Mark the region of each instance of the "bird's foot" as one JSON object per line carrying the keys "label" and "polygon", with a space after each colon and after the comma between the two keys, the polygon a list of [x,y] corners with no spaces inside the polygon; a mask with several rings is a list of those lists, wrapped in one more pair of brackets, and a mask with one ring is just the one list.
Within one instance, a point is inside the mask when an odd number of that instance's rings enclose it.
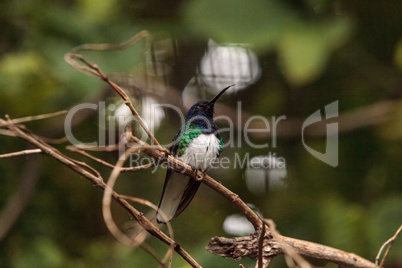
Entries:
{"label": "bird's foot", "polygon": [[190,165],[191,168],[194,175],[197,176],[197,170],[199,170],[192,165]]}
{"label": "bird's foot", "polygon": [[197,173],[196,176],[195,180],[197,181],[201,181],[205,178],[206,174],[206,172],[200,169],[197,170],[201,172],[199,173]]}
{"label": "bird's foot", "polygon": [[206,174],[206,172],[200,169],[195,168],[194,166],[190,165],[191,168],[194,175],[196,181],[201,181],[205,178]]}

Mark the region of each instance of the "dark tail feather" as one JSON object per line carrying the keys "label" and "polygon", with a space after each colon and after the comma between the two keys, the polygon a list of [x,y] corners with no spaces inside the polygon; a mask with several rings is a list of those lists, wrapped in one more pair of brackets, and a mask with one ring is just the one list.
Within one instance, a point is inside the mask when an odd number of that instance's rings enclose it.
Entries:
{"label": "dark tail feather", "polygon": [[178,207],[174,217],[176,217],[182,213],[192,200],[196,193],[200,185],[200,182],[197,181],[192,178],[190,178],[189,182]]}

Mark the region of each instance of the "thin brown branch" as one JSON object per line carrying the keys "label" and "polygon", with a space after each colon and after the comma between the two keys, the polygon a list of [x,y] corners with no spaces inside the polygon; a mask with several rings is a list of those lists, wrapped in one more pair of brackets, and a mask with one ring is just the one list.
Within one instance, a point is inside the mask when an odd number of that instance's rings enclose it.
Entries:
{"label": "thin brown branch", "polygon": [[[137,197],[128,196],[124,195],[120,195],[122,198],[147,206],[153,209],[154,211],[158,211],[158,206],[147,200]],[[173,228],[170,222],[167,221],[167,218],[163,211],[161,211],[161,216],[166,219],[166,225],[168,228],[169,234],[172,240],[174,240],[174,233]]]}
{"label": "thin brown branch", "polygon": [[[107,83],[118,93],[130,110],[142,128],[147,134],[151,140],[153,144],[157,146],[158,148],[162,148],[157,140],[145,125],[140,116],[132,104],[130,99],[126,92],[122,89],[115,83],[108,78],[108,76],[103,73],[97,64],[93,64],[86,60],[83,56],[76,54],[79,51],[84,49],[89,50],[96,50],[119,49],[123,49],[136,43],[142,39],[147,39],[146,50],[149,46],[149,41],[151,37],[148,31],[142,31],[134,36],[129,40],[119,45],[103,44],[88,44],[80,46],[75,48],[69,53],[65,55],[65,61],[69,64],[76,69],[80,71],[89,73],[99,77],[99,78]],[[77,63],[77,61],[83,62],[84,66]]]}
{"label": "thin brown branch", "polygon": [[96,175],[94,176],[101,178],[101,176],[99,172],[94,168],[87,164],[87,163],[73,159],[70,160],[72,161],[85,169],[89,170],[90,171],[94,174]]}
{"label": "thin brown branch", "polygon": [[[74,146],[67,146],[66,148],[71,151],[74,152],[78,153],[91,159],[107,167],[112,169],[116,167],[114,165],[107,162],[90,154],[83,150],[81,150],[77,148]],[[126,167],[122,167],[120,168],[120,172],[127,172],[136,171],[142,169],[146,169],[155,166],[155,163],[149,163],[140,166]]]}
{"label": "thin brown branch", "polygon": [[[66,136],[59,138],[51,138],[38,135],[34,134],[35,133],[29,132],[31,133],[33,137],[37,137],[47,143],[54,144],[60,144],[64,143],[68,141],[68,139]],[[0,129],[0,135],[12,136],[15,137],[15,133],[7,129]],[[9,124],[9,122],[5,121],[0,119],[0,124]],[[28,131],[30,131],[23,125],[19,125],[21,129]]]}
{"label": "thin brown branch", "polygon": [[9,125],[10,124],[17,124],[26,122],[31,121],[40,120],[58,116],[66,114],[69,111],[64,110],[62,111],[60,111],[52,113],[43,114],[34,116],[30,116],[19,118],[18,118],[11,120],[11,122],[4,121],[0,122],[0,127],[5,127]]}
{"label": "thin brown branch", "polygon": [[123,100],[124,102],[129,108],[131,112],[134,116],[142,128],[147,134],[148,136],[151,140],[157,147],[161,148],[160,144],[146,126],[142,120],[139,114],[136,110],[132,104],[130,99],[126,92],[122,89],[105,75],[96,64],[91,64],[86,61],[81,57],[76,57],[77,60],[81,60],[97,73],[100,78],[111,86],[120,96]]}
{"label": "thin brown branch", "polygon": [[[48,113],[50,114],[45,114],[34,116],[29,116],[21,118],[14,119],[4,120],[0,118],[0,126],[6,127],[10,125],[10,124],[14,124],[16,125],[21,123],[22,122],[27,122],[29,121],[45,119],[65,114],[68,111],[58,111],[60,112]],[[25,131],[30,133],[34,137],[38,137],[38,139],[51,144],[60,144],[64,143],[68,141],[68,139],[66,136],[59,138],[53,138],[45,137],[35,134],[25,127],[25,125],[19,125],[20,128]],[[0,135],[12,136],[16,136],[14,132],[7,129],[0,129]],[[6,117],[9,118],[8,114]]]}
{"label": "thin brown branch", "polygon": [[328,261],[341,265],[348,267],[363,268],[373,268],[377,266],[375,264],[355,254],[347,252],[337,249],[323,245],[311,242],[283,236],[284,241],[289,245],[299,254],[306,257],[310,257],[316,259]]}
{"label": "thin brown branch", "polygon": [[[402,230],[402,225],[401,225],[393,236],[384,243],[381,247],[376,257],[375,263],[379,268],[383,267],[383,266],[388,255],[394,243]],[[387,249],[379,265],[378,264],[380,257],[382,252],[387,245]]]}
{"label": "thin brown branch", "polygon": [[[66,136],[59,138],[51,138],[42,136],[38,136],[39,137],[45,142],[51,144],[62,144],[68,141],[68,138]],[[34,135],[36,136],[38,135]]]}
{"label": "thin brown branch", "polygon": [[81,150],[89,151],[102,152],[111,152],[116,151],[120,149],[120,147],[118,144],[114,145],[100,146],[90,146],[83,144],[73,144],[75,145],[70,145],[65,148],[71,151],[74,151],[74,148]]}
{"label": "thin brown branch", "polygon": [[40,149],[28,149],[26,150],[15,152],[5,154],[1,154],[0,156],[0,160],[2,158],[7,158],[17,156],[33,154],[42,153],[42,150]]}
{"label": "thin brown branch", "polygon": [[[51,156],[62,163],[66,165],[75,171],[88,178],[91,178],[95,185],[98,185],[101,180],[103,183],[103,178],[94,175],[85,170],[72,159],[64,155],[59,151],[53,147],[49,145],[37,137],[34,136],[21,130],[18,126],[11,123],[8,128],[15,133],[15,135],[26,140],[36,147],[42,150],[42,152],[47,154]],[[10,119],[9,122],[13,122]]]}
{"label": "thin brown branch", "polygon": [[[15,134],[11,131],[7,129],[0,129],[0,135],[15,137]],[[0,122],[2,122],[1,120],[0,118]]]}
{"label": "thin brown branch", "polygon": [[110,43],[102,44],[84,44],[76,47],[71,50],[72,51],[70,52],[75,54],[83,50],[95,50],[99,51],[108,50],[122,50],[138,43],[140,40],[145,39],[146,43],[145,45],[145,49],[149,48],[152,40],[152,36],[149,31],[144,30],[138,33],[125,42],[118,44],[108,44]]}

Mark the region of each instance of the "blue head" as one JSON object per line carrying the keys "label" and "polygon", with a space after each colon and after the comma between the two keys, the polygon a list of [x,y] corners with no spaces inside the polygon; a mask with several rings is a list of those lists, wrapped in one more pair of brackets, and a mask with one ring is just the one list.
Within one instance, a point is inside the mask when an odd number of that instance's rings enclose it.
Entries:
{"label": "blue head", "polygon": [[209,101],[203,100],[196,102],[190,109],[187,116],[187,120],[189,120],[196,116],[199,117],[204,117],[211,120],[213,119],[214,109],[214,105],[215,103],[224,92],[228,89],[234,85],[230,85],[219,92],[213,99]]}
{"label": "blue head", "polygon": [[222,90],[211,100],[210,101],[204,100],[199,101],[194,104],[190,109],[188,113],[186,121],[190,121],[194,124],[198,125],[204,128],[208,128],[212,125],[214,126],[213,122],[214,106],[215,103],[220,96],[229,88],[233,86],[233,85],[227,87]]}
{"label": "blue head", "polygon": [[209,103],[211,102],[204,100],[200,100],[202,101],[197,101],[190,109],[188,112],[187,116],[187,120],[194,119],[192,118],[199,117],[203,117],[208,119],[212,119],[213,118],[214,110],[214,103]]}

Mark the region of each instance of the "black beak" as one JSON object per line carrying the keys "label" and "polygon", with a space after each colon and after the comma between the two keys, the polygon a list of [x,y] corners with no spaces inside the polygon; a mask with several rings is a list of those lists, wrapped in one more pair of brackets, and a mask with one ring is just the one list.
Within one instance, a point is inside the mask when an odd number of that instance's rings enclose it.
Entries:
{"label": "black beak", "polygon": [[214,105],[215,103],[224,92],[231,87],[235,85],[235,84],[228,86],[219,92],[213,99],[208,102],[208,105]]}

